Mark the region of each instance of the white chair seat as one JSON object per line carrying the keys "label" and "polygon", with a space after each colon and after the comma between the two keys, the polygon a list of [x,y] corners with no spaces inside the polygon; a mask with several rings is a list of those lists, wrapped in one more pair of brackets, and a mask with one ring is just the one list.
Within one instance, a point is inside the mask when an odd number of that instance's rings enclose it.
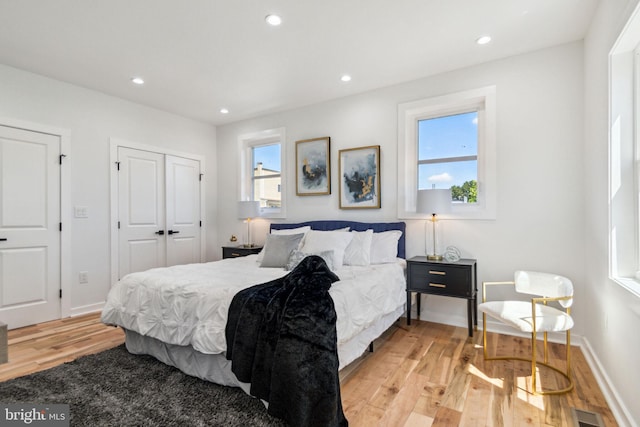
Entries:
{"label": "white chair seat", "polygon": [[[533,332],[532,305],[530,302],[520,301],[490,301],[478,305],[478,310],[488,315],[504,322],[523,332],[529,333]],[[551,332],[566,331],[572,328],[574,324],[572,317],[566,313],[555,308],[541,304],[536,304],[536,332]]]}

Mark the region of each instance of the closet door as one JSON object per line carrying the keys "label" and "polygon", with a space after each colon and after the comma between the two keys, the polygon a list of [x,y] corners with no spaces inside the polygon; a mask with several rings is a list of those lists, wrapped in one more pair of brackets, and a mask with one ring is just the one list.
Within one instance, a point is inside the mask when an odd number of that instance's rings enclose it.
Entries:
{"label": "closet door", "polygon": [[58,136],[4,126],[0,126],[0,319],[11,329],[60,318],[61,313],[60,296],[60,161],[60,140]]}
{"label": "closet door", "polygon": [[166,155],[166,214],[167,234],[166,238],[167,252],[167,265],[185,264],[201,262],[200,221],[200,162],[190,159]]}
{"label": "closet door", "polygon": [[119,254],[118,279],[129,273],[157,267],[201,262],[200,169],[200,161],[160,153],[123,147],[118,147],[118,160],[119,164],[118,179],[118,246]]}
{"label": "closet door", "polygon": [[163,154],[127,148],[119,147],[118,152],[119,169],[118,176],[119,222],[119,279],[129,273],[145,270],[166,265],[165,166],[165,158]]}

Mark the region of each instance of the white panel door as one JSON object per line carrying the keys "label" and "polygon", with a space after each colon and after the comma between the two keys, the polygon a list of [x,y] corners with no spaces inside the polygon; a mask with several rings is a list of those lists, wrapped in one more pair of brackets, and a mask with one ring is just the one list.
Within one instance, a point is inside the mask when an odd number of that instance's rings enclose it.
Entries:
{"label": "white panel door", "polygon": [[118,177],[119,221],[119,279],[129,273],[146,270],[151,268],[164,266],[166,262],[165,221],[165,159],[163,154],[127,148],[118,147],[119,173]]}
{"label": "white panel door", "polygon": [[6,323],[10,329],[61,318],[60,291],[60,137],[4,126],[0,126],[0,308],[0,321]]}
{"label": "white panel door", "polygon": [[119,255],[118,278],[130,273],[157,267],[201,262],[200,193],[200,161],[148,151],[123,147],[118,147],[119,172],[118,173]]}
{"label": "white panel door", "polygon": [[167,265],[185,264],[201,262],[200,221],[200,161],[167,155],[166,156],[166,207],[167,241]]}

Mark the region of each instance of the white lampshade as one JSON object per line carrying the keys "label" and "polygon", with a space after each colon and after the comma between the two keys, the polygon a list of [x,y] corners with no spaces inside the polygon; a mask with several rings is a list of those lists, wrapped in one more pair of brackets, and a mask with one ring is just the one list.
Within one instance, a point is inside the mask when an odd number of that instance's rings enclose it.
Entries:
{"label": "white lampshade", "polygon": [[425,190],[419,190],[417,196],[417,207],[416,212],[430,215],[447,213],[451,211],[452,198],[450,189],[429,189]]}
{"label": "white lampshade", "polygon": [[238,201],[238,218],[242,219],[253,218],[260,216],[260,201]]}

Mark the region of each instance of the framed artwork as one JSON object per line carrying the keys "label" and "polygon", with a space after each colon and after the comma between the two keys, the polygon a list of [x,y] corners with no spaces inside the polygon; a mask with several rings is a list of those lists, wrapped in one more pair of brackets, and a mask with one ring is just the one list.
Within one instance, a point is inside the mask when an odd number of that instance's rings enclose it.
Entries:
{"label": "framed artwork", "polygon": [[296,194],[300,196],[327,195],[331,193],[330,176],[330,137],[318,138],[296,141]]}
{"label": "framed artwork", "polygon": [[340,150],[339,153],[339,170],[340,176],[339,197],[341,209],[356,209],[377,208],[381,208],[380,179],[380,145]]}

